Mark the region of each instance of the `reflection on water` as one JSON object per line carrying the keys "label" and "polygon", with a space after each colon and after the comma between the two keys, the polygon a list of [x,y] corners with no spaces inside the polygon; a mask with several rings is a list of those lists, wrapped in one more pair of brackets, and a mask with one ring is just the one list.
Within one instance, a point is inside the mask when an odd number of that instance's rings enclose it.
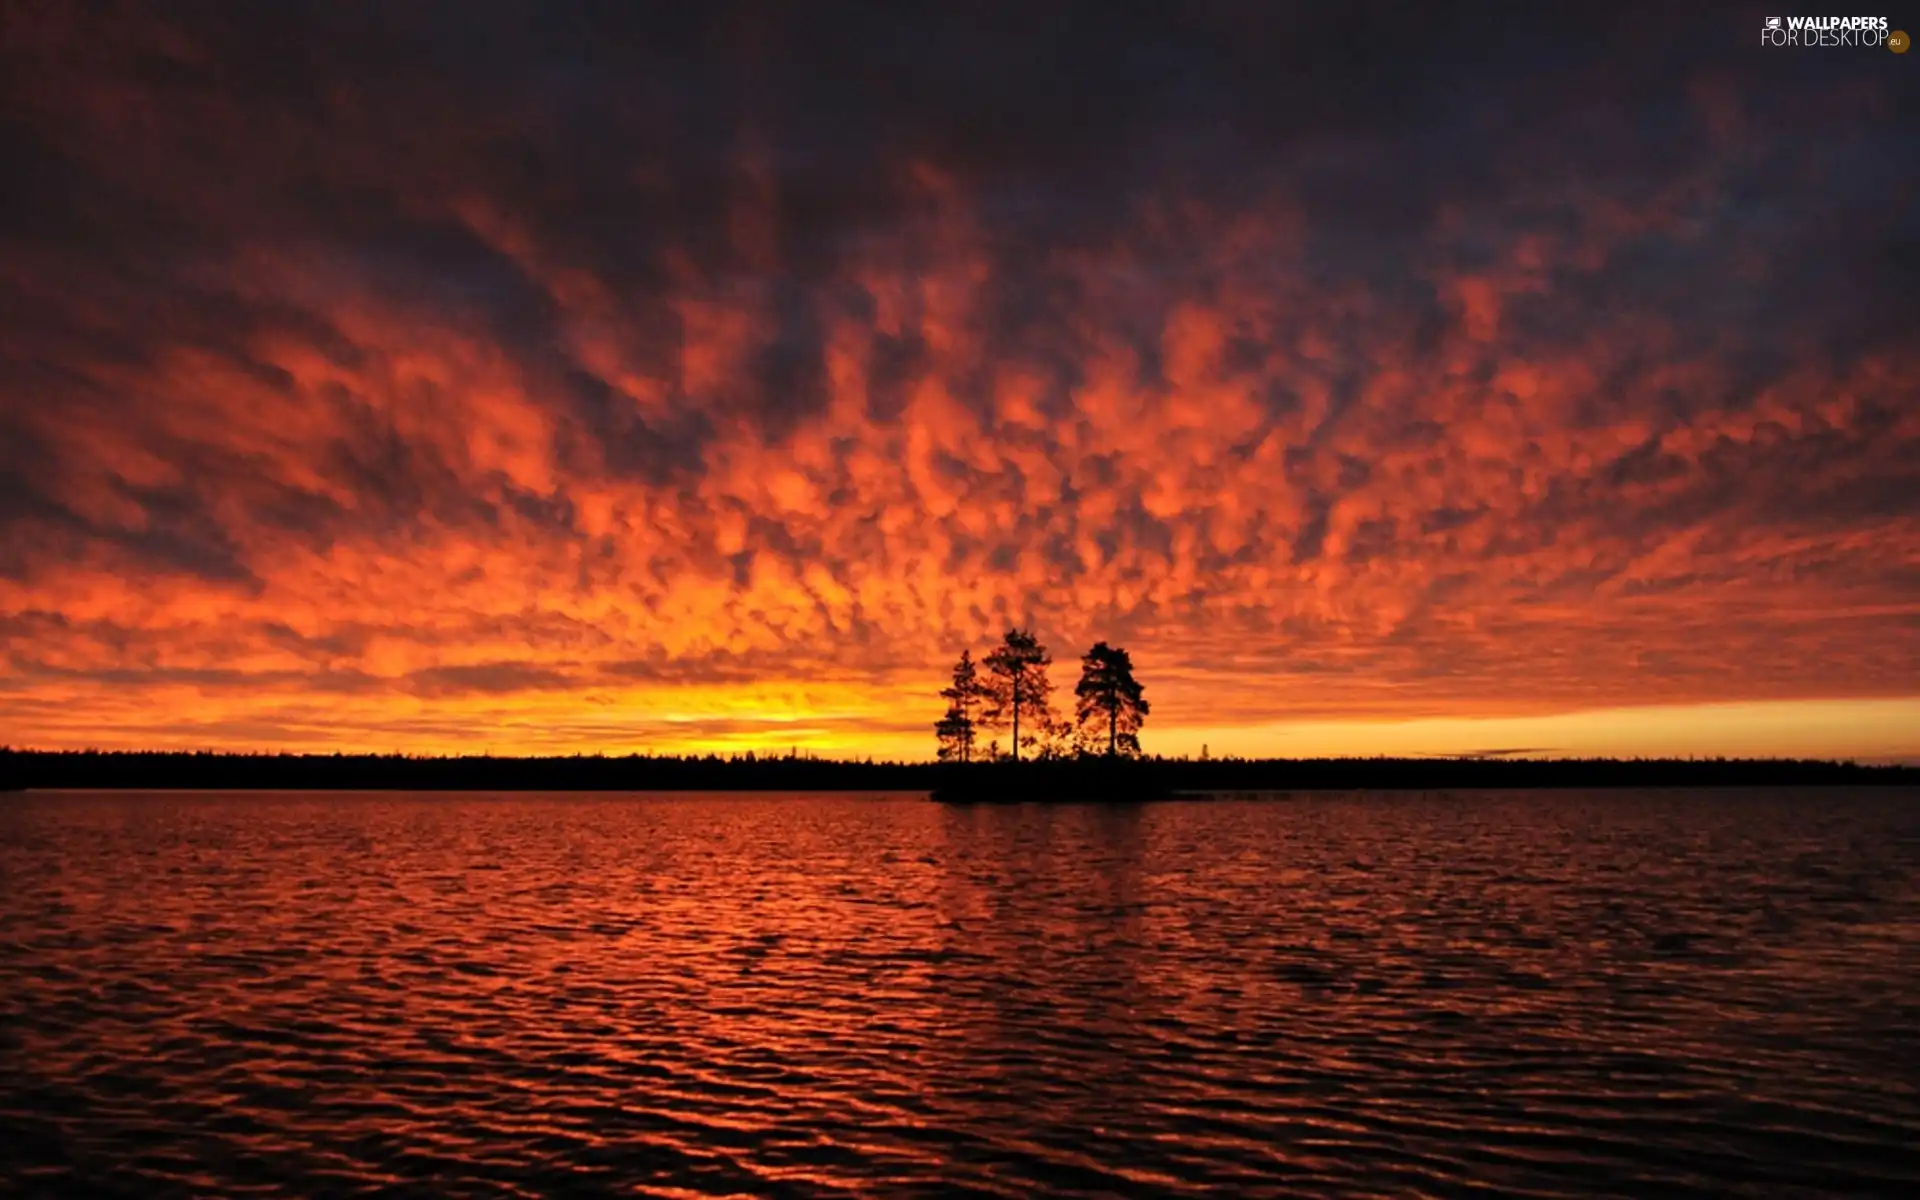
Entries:
{"label": "reflection on water", "polygon": [[44,1195],[422,1190],[426,1194],[1355,1194],[1661,1194],[1900,1193],[1920,1188],[1920,795],[1748,793],[1312,797],[1135,807],[946,808],[908,797],[11,796],[0,803],[0,1184]]}

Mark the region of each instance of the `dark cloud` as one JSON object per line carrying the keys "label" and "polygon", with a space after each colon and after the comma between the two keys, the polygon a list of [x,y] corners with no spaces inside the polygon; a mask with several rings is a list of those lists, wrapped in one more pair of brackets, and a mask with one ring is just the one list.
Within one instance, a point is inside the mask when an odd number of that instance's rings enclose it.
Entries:
{"label": "dark cloud", "polygon": [[565,673],[534,664],[511,662],[488,663],[434,667],[411,673],[404,682],[407,689],[427,695],[476,692],[486,694],[496,694],[535,690],[564,688],[570,681]]}

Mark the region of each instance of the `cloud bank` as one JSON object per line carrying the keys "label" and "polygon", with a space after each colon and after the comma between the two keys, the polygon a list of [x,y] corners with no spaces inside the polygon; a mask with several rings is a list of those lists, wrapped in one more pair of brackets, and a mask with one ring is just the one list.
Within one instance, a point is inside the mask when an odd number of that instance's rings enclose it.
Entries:
{"label": "cloud bank", "polygon": [[1763,51],[1744,17],[1621,9],[1465,18],[1429,7],[1196,5],[1153,16],[1093,6],[691,6],[683,13],[522,6],[182,5],[159,8],[10,7],[0,81],[0,313],[0,725],[15,744],[571,749],[703,746],[928,747],[942,666],[1015,622],[1035,624],[1065,667],[1096,637],[1131,649],[1162,730],[1312,720],[1530,715],[1581,708],[1913,695],[1920,668],[1920,155],[1912,64],[1885,53]]}

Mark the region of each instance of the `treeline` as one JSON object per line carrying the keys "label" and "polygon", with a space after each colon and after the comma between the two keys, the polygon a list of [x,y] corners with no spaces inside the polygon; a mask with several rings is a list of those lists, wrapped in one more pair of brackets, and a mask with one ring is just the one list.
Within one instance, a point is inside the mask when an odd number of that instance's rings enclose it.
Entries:
{"label": "treeline", "polygon": [[401,754],[295,754],[138,751],[39,751],[0,749],[0,788],[419,790],[502,791],[753,790],[918,790],[927,787],[924,764],[821,759],[809,756],[716,755],[420,756]]}
{"label": "treeline", "polygon": [[[1019,764],[908,763],[751,756],[422,757],[403,755],[324,755],[8,750],[0,750],[0,788],[549,791],[931,791],[961,779],[972,792],[1004,781],[1008,795],[1069,801],[1105,799],[1115,769],[1103,757],[1046,759]],[[1140,757],[1124,773],[1129,792],[1267,792],[1315,790],[1435,790],[1485,788],[1595,788],[1920,785],[1920,768],[1811,760],[1743,759],[1585,759],[1519,760],[1362,758],[1197,760]]]}

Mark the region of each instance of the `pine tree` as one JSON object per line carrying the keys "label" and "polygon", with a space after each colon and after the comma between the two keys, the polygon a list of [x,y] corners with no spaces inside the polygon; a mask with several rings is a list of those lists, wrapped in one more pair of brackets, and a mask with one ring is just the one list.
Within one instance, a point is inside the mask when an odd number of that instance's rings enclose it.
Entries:
{"label": "pine tree", "polygon": [[970,761],[975,744],[978,725],[976,715],[985,699],[985,693],[969,651],[965,650],[955,665],[950,686],[939,693],[949,704],[946,713],[934,727],[940,742],[940,757],[942,761]]}
{"label": "pine tree", "polygon": [[966,761],[970,754],[973,737],[972,722],[956,707],[949,707],[944,716],[934,724],[934,728],[938,742],[938,759],[943,762]]}
{"label": "pine tree", "polygon": [[1082,676],[1076,687],[1076,719],[1083,749],[1094,747],[1104,736],[1107,756],[1136,755],[1140,752],[1137,734],[1150,710],[1141,686],[1134,677],[1130,657],[1124,649],[1110,647],[1103,641],[1095,644],[1082,659]]}
{"label": "pine tree", "polygon": [[985,689],[986,703],[981,722],[995,728],[1011,724],[1014,761],[1019,761],[1021,746],[1042,747],[1056,723],[1051,704],[1051,684],[1045,673],[1052,660],[1031,630],[1009,629],[1000,645],[984,659],[990,678]]}

